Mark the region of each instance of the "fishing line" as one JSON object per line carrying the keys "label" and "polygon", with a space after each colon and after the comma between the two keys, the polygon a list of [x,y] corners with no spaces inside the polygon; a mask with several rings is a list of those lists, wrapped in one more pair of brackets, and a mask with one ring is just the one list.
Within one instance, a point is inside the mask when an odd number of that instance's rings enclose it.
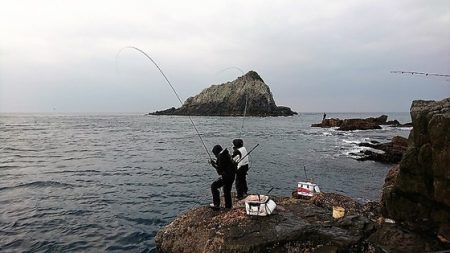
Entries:
{"label": "fishing line", "polygon": [[248,103],[248,95],[246,95],[246,101],[244,111],[242,122],[241,128],[240,130],[239,139],[241,139],[243,127],[244,127],[244,122],[246,114]]}
{"label": "fishing line", "polygon": [[238,67],[234,66],[232,66],[221,70],[216,73],[216,75],[218,75],[228,70],[232,70],[233,69],[237,70],[243,75],[244,75],[244,71]]}
{"label": "fishing line", "polygon": [[[244,110],[243,118],[242,119],[242,123],[239,135],[239,139],[243,138],[242,137],[242,132],[244,127],[244,123],[246,115],[248,103],[248,95],[246,95],[246,102]],[[250,160],[248,165],[250,169],[251,162],[250,161],[252,160]]]}
{"label": "fishing line", "polygon": [[[116,64],[117,62],[117,58],[123,50],[128,49],[132,49],[136,50],[141,53],[145,56],[155,65],[166,81],[168,85],[169,85],[176,96],[182,107],[183,103],[180,97],[171,83],[160,67],[158,65],[147,53],[140,49],[136,47],[132,46],[128,46],[119,50],[118,54],[116,56]],[[200,134],[190,115],[188,113],[187,115],[198,136],[202,143],[204,148],[210,159],[211,160],[213,159],[212,158]]]}

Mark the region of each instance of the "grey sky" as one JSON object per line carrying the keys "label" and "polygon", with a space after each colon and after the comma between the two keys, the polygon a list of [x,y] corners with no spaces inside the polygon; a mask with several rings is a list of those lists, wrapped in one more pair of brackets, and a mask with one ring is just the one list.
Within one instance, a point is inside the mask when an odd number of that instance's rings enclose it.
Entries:
{"label": "grey sky", "polygon": [[412,100],[419,99],[438,100],[450,96],[450,80],[439,78],[390,74],[391,69],[450,74],[450,2],[446,0],[422,1],[407,0],[279,1],[74,1],[49,0],[31,1],[12,0],[0,2],[0,112],[148,112],[179,105],[178,101],[157,70],[146,58],[131,50],[124,50],[119,58],[117,73],[115,63],[116,54],[122,47],[131,45],[141,48],[155,59],[171,81],[183,100],[198,93],[211,85],[233,80],[241,74],[236,70],[219,71],[236,65],[245,71],[256,70],[270,87],[277,104],[288,106],[298,112],[367,111],[408,111]]}

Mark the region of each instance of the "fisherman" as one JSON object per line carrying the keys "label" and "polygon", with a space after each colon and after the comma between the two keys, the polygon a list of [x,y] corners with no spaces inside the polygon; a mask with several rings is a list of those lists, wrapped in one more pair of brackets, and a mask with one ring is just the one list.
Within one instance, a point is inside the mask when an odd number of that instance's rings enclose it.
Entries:
{"label": "fisherman", "polygon": [[326,117],[326,113],[324,113],[323,115],[323,119],[324,121]]}
{"label": "fisherman", "polygon": [[219,188],[223,186],[223,191],[225,202],[225,208],[232,208],[232,200],[231,193],[232,185],[235,179],[236,167],[227,149],[223,149],[220,145],[215,145],[212,150],[213,153],[218,161],[210,160],[210,164],[215,168],[217,172],[221,177],[219,178],[211,184],[211,190],[213,198],[213,203],[209,206],[215,210],[220,210],[220,195]]}
{"label": "fisherman", "polygon": [[233,149],[234,151],[232,156],[234,161],[237,162],[236,183],[236,187],[237,197],[239,200],[244,198],[247,194],[248,189],[247,185],[246,176],[249,168],[249,164],[248,153],[246,149],[243,145],[243,140],[241,139],[234,139],[232,143],[233,143]]}

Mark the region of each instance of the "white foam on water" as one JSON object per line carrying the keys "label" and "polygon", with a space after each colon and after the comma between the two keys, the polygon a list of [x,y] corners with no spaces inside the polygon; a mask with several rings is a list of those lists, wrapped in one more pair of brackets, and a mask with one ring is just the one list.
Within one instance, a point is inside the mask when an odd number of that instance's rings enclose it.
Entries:
{"label": "white foam on water", "polygon": [[359,145],[360,143],[367,142],[371,142],[371,139],[369,138],[361,138],[359,139],[344,139],[342,140],[344,143],[351,144]]}
{"label": "white foam on water", "polygon": [[[348,149],[343,151],[342,154],[351,158],[360,158],[365,155],[360,152],[362,152],[366,149],[363,147],[353,147],[355,148]],[[362,155],[359,155],[360,154]]]}

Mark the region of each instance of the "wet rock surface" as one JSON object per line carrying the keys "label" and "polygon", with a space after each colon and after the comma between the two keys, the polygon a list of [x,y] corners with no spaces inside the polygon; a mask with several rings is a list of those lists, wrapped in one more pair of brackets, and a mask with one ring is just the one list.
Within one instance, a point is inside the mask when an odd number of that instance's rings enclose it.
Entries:
{"label": "wet rock surface", "polygon": [[[412,252],[406,249],[423,250],[428,249],[434,250],[443,249],[437,240],[429,242],[429,238],[425,238],[410,231],[406,231],[394,224],[389,224],[388,229],[380,216],[380,204],[373,202],[363,205],[345,196],[331,193],[323,193],[309,200],[303,200],[286,197],[272,197],[278,205],[274,214],[266,217],[247,216],[242,202],[235,202],[235,207],[229,210],[225,209],[215,211],[207,207],[198,207],[179,216],[171,223],[159,231],[155,239],[158,250],[163,253],[174,252],[335,252],[385,252],[385,248],[392,252]],[[346,214],[343,218],[337,219],[332,218],[332,207],[336,205],[340,205],[346,208]],[[401,244],[395,245],[396,241],[389,237],[395,232]],[[403,250],[401,245],[409,245]]]}
{"label": "wet rock surface", "polygon": [[378,143],[374,142],[366,143],[360,143],[359,146],[368,147],[379,150],[383,152],[377,152],[370,150],[359,151],[361,153],[352,153],[352,155],[361,156],[360,158],[357,158],[357,160],[362,161],[371,160],[386,163],[399,163],[407,149],[408,145],[408,140],[400,136],[394,136],[391,142],[385,143]]}
{"label": "wet rock surface", "polygon": [[242,116],[244,113],[248,116],[291,116],[298,113],[293,111],[288,107],[276,105],[269,87],[255,71],[249,71],[248,73],[231,82],[229,82],[219,85],[214,85],[204,90],[199,94],[193,97],[188,98],[180,108],[173,107],[165,110],[149,113],[152,115],[187,115],[210,116]]}

